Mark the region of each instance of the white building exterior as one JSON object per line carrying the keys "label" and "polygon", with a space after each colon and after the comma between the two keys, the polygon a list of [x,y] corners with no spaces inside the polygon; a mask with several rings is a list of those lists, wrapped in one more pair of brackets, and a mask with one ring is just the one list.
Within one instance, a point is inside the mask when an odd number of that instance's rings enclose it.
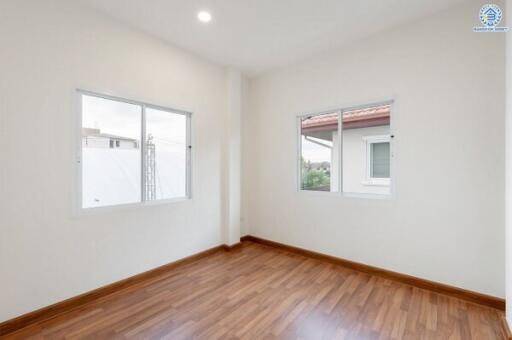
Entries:
{"label": "white building exterior", "polygon": [[390,130],[389,125],[346,130],[343,133],[343,188],[344,192],[355,193],[380,194],[390,194],[390,180],[375,181],[369,175],[370,165],[370,153],[368,145],[373,138],[381,138],[385,135],[389,141]]}
{"label": "white building exterior", "polygon": [[122,149],[138,149],[140,144],[138,140],[126,137],[109,134],[105,133],[101,133],[100,129],[90,128],[82,128],[82,147],[87,148],[99,148]]}

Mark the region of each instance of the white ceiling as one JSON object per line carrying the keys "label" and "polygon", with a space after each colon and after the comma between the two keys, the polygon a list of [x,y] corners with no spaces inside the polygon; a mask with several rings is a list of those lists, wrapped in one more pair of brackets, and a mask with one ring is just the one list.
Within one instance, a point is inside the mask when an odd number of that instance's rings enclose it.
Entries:
{"label": "white ceiling", "polygon": [[[276,0],[79,0],[84,3],[108,14],[113,17],[182,48],[214,62],[238,68],[248,74],[254,74],[301,60],[326,50],[338,47],[346,43],[441,10],[467,0]],[[196,16],[199,10],[209,10],[214,19],[208,24],[199,23]]]}

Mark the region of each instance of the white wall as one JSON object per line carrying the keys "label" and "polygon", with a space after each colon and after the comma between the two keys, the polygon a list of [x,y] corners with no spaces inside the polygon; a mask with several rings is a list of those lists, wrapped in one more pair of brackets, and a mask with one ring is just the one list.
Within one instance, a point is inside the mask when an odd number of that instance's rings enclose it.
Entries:
{"label": "white wall", "polygon": [[[2,0],[0,4],[0,46],[0,137],[2,162],[0,180],[0,322],[16,316],[223,243],[221,221],[221,182],[223,127],[226,122],[226,70],[201,60],[68,1],[60,0]],[[185,108],[193,111],[193,199],[185,202],[76,217],[72,216],[73,152],[73,132],[74,104],[74,91],[77,87],[171,107]]]}
{"label": "white wall", "polygon": [[227,210],[224,224],[226,244],[233,245],[240,242],[241,206],[241,122],[242,88],[243,78],[240,71],[233,69],[229,69],[227,75],[227,85],[228,91],[227,106],[228,122],[226,125],[226,168],[226,184],[228,187],[226,193],[226,199],[225,206]]}
{"label": "white wall", "polygon": [[[325,54],[299,64],[252,79],[250,96],[251,112],[246,123],[250,128],[243,152],[251,155],[244,186],[250,217],[249,234],[408,274],[504,298],[504,128],[504,54],[504,34],[475,34],[471,28],[478,24],[478,11],[482,2],[472,1],[459,7],[355,43],[336,52]],[[365,104],[395,98],[394,124],[396,159],[396,196],[390,200],[377,200],[343,197],[321,193],[299,193],[296,189],[296,115],[305,112],[317,112],[323,109]]]}
{"label": "white wall", "polygon": [[[512,33],[506,33],[507,38],[506,45],[506,125],[505,129],[506,141],[506,196],[505,204],[506,224],[506,238],[505,236],[506,245],[506,315],[509,326],[512,328],[512,302],[512,290]],[[507,1],[506,13],[505,15],[507,25],[512,27],[512,1]]]}
{"label": "white wall", "polygon": [[250,216],[249,217],[250,203],[249,191],[246,186],[252,180],[250,176],[251,176],[250,166],[252,166],[252,159],[253,155],[247,150],[249,145],[246,136],[248,136],[251,129],[249,117],[250,113],[250,80],[243,76],[241,87],[242,87],[241,96],[241,120],[240,124],[241,132],[241,163],[240,167],[241,171],[241,189],[240,226],[240,235],[244,236],[249,234]]}

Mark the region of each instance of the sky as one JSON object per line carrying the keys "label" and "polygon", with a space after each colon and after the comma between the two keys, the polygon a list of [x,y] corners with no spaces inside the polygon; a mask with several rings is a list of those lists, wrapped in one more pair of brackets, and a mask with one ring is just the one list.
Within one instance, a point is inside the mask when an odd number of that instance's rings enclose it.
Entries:
{"label": "sky", "polygon": [[[83,107],[82,114],[82,127],[100,129],[101,133],[106,133],[141,140],[141,124],[142,110],[141,106],[87,95],[82,95],[82,102]],[[186,144],[186,116],[182,114],[150,108],[146,108],[146,134],[151,133],[155,138],[155,142],[178,145],[182,145]]]}
{"label": "sky", "polygon": [[82,95],[82,127],[87,128],[96,128],[101,130],[101,133],[107,133],[140,140],[141,132],[141,119],[142,111],[140,106],[86,95]]}
{"label": "sky", "polygon": [[[314,163],[321,162],[331,162],[331,149],[318,145],[307,140],[302,135],[302,156],[305,161],[310,161]],[[328,143],[327,141],[323,141],[324,143]]]}

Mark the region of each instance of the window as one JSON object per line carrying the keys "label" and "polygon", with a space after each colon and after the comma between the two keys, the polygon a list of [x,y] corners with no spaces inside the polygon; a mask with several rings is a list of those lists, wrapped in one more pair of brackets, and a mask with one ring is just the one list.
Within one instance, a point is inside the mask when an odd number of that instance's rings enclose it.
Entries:
{"label": "window", "polygon": [[367,175],[363,184],[368,185],[385,186],[389,186],[390,182],[390,135],[385,135],[383,136],[374,136],[364,137],[366,144],[366,167]]}
{"label": "window", "polygon": [[190,113],[183,112],[116,98],[83,92],[79,92],[81,103],[81,144],[79,162],[81,193],[81,209],[141,203],[152,201],[188,198],[190,189]]}
{"label": "window", "polygon": [[337,110],[331,112],[301,116],[299,120],[300,137],[299,142],[299,189],[307,191],[319,191],[368,194],[391,194],[392,156],[392,142],[390,125],[392,102],[385,103]]}
{"label": "window", "polygon": [[146,200],[152,200],[167,199],[177,197],[185,197],[187,189],[187,157],[188,153],[187,138],[187,116],[182,114],[175,114],[159,109],[151,108],[147,108],[146,113],[146,154],[147,179],[146,184]]}
{"label": "window", "polygon": [[334,112],[303,117],[300,121],[301,141],[300,170],[301,176],[301,190],[334,192],[338,191],[339,181],[339,145],[338,140],[339,118],[339,112]]}

